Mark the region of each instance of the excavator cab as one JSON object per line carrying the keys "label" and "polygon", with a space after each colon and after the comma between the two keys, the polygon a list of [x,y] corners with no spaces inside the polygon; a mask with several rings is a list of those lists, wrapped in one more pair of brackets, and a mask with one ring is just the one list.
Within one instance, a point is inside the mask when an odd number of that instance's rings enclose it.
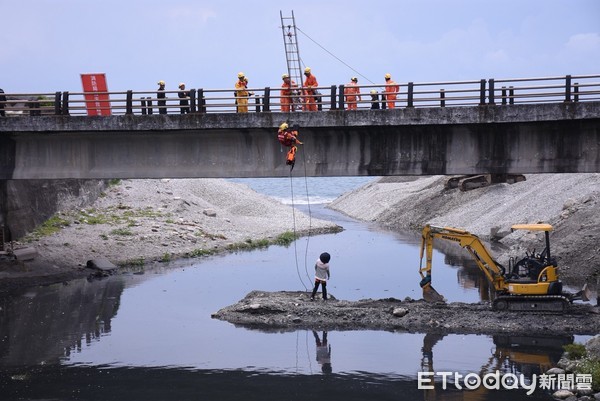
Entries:
{"label": "excavator cab", "polygon": [[515,259],[511,258],[505,278],[508,285],[508,292],[512,294],[543,295],[560,295],[562,292],[562,284],[558,279],[556,259],[552,257],[551,253],[549,233],[554,228],[549,224],[516,224],[511,227],[511,231],[522,230],[533,232],[544,232],[545,249],[540,253],[536,253],[535,249],[526,252],[526,255],[515,263]]}
{"label": "excavator cab", "polygon": [[545,267],[552,266],[556,268],[557,264],[555,259],[551,255],[549,233],[552,229],[552,226],[548,224],[519,224],[511,226],[511,231],[519,230],[534,231],[542,231],[545,235],[545,249],[540,253],[536,253],[534,248],[531,253],[527,251],[525,257],[515,263],[515,259],[511,258],[509,265],[508,279],[514,278],[515,279],[526,278],[533,280],[538,281],[539,275]]}

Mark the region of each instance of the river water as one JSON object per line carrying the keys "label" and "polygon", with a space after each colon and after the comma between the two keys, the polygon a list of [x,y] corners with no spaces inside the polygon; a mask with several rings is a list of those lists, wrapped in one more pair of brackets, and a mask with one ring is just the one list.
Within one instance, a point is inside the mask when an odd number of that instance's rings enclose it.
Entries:
{"label": "river water", "polygon": [[[206,258],[172,266],[162,265],[147,270],[142,274],[126,273],[99,280],[84,280],[28,290],[0,301],[0,400],[396,400],[500,400],[551,399],[549,392],[538,388],[530,397],[523,388],[507,390],[490,389],[458,390],[453,381],[443,390],[440,376],[435,376],[435,389],[419,389],[418,372],[453,372],[482,376],[486,373],[513,374],[529,383],[535,375],[553,366],[562,353],[562,345],[585,337],[529,337],[414,334],[377,331],[285,332],[264,332],[236,327],[228,323],[211,319],[211,313],[244,297],[250,290],[304,290],[310,285],[315,258],[324,250],[331,254],[332,279],[327,289],[337,298],[352,300],[367,298],[420,298],[417,236],[391,232],[351,219],[325,208],[324,204],[350,188],[366,183],[366,178],[315,179],[290,179],[238,180],[320,218],[330,219],[345,227],[343,233],[303,237],[290,246]],[[453,260],[436,251],[436,288],[451,301],[476,302],[486,297],[487,288],[475,269],[449,265]]]}

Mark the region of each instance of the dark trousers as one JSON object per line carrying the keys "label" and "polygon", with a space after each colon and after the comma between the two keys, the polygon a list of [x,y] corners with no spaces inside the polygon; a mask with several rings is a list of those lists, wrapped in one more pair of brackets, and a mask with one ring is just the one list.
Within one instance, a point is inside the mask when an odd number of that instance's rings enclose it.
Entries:
{"label": "dark trousers", "polygon": [[318,289],[320,283],[322,287],[322,295],[324,300],[327,300],[327,292],[326,285],[327,285],[326,281],[322,281],[317,279],[315,281],[315,285],[311,297],[314,298]]}

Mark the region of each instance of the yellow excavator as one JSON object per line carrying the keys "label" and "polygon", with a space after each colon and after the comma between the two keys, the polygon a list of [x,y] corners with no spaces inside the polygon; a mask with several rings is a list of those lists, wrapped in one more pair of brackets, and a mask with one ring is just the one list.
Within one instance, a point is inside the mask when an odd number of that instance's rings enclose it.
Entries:
{"label": "yellow excavator", "polygon": [[[468,251],[474,259],[477,265],[494,287],[496,295],[492,303],[493,310],[564,312],[574,300],[588,301],[590,296],[587,285],[575,295],[563,292],[562,284],[558,277],[556,260],[551,256],[549,232],[554,228],[549,224],[519,224],[511,226],[512,230],[522,230],[543,232],[545,236],[545,249],[540,253],[533,251],[517,261],[511,257],[508,270],[494,259],[479,237],[462,229],[427,225],[423,228],[420,252],[420,261],[419,272],[422,278],[420,285],[423,290],[423,298],[429,302],[437,302],[444,301],[444,297],[439,294],[432,286],[432,260],[434,239],[442,239],[457,243]],[[426,255],[426,263],[423,267],[423,255]]]}

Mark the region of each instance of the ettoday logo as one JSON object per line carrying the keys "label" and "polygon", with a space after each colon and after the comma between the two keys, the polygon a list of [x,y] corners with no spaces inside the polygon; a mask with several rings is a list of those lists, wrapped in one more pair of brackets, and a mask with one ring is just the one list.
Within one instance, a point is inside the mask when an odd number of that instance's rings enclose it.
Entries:
{"label": "ettoday logo", "polygon": [[489,390],[502,390],[525,389],[527,395],[531,395],[536,389],[551,390],[565,389],[568,390],[587,390],[592,388],[592,377],[588,374],[573,374],[551,375],[543,374],[539,375],[533,374],[529,380],[524,374],[502,373],[498,370],[484,374],[483,376],[477,373],[472,373],[462,374],[458,372],[418,372],[417,379],[417,385],[419,390],[433,390],[435,387],[435,382],[441,381],[442,389],[446,390],[451,386],[458,390],[475,390],[482,386]]}

